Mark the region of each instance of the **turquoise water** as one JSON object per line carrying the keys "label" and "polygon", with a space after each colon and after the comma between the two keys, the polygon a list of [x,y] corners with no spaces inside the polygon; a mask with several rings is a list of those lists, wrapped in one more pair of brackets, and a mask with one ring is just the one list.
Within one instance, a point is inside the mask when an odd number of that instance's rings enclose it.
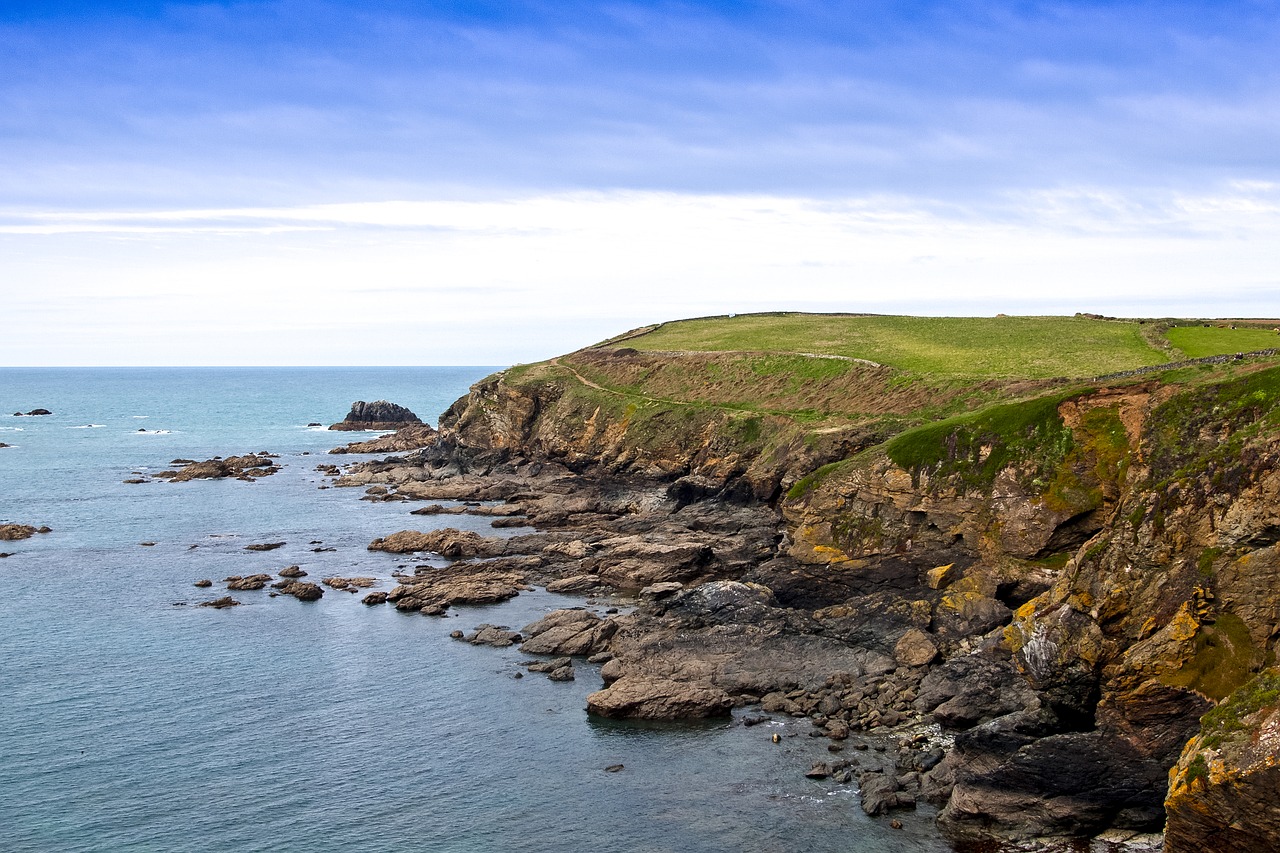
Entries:
{"label": "turquoise water", "polygon": [[[402,558],[364,550],[373,537],[435,521],[406,515],[411,505],[359,501],[359,490],[324,489],[314,466],[340,460],[323,452],[354,437],[305,426],[339,420],[354,399],[391,399],[431,420],[491,368],[0,370],[0,441],[15,446],[0,449],[0,520],[51,526],[54,533],[0,546],[15,555],[0,561],[0,851],[362,850],[377,851],[941,851],[927,815],[904,815],[904,831],[864,817],[853,789],[802,778],[810,761],[827,757],[822,740],[805,737],[809,726],[643,725],[599,722],[584,714],[585,695],[601,685],[593,667],[579,666],[576,682],[555,684],[536,674],[517,680],[519,651],[474,648],[448,639],[449,631],[488,622],[518,626],[579,599],[533,591],[495,608],[463,608],[443,620],[361,606],[358,596],[331,591],[314,604],[260,592],[235,593],[244,606],[219,611],[192,605],[225,593],[193,588],[194,580],[301,566],[316,580],[334,574],[376,576],[385,590]],[[135,472],[164,470],[172,458],[206,458],[264,450],[281,454],[282,472],[260,481],[124,484]],[[453,516],[441,522],[492,533],[484,520]],[[245,543],[286,541],[276,552],[247,553]],[[9,417],[38,406],[55,412],[46,418]],[[772,731],[798,734],[770,744]]]}

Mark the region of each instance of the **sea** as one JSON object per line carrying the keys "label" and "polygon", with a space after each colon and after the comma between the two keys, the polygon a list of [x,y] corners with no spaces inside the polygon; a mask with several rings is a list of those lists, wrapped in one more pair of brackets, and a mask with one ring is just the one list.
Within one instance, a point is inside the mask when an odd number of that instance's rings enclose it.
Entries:
{"label": "sea", "polygon": [[[900,812],[901,830],[861,813],[855,786],[804,778],[810,763],[831,757],[805,720],[784,720],[748,727],[736,718],[697,725],[602,721],[585,713],[585,695],[602,687],[597,668],[579,662],[575,681],[560,684],[522,670],[519,650],[473,647],[448,635],[484,623],[520,627],[559,607],[608,605],[536,589],[498,606],[455,608],[446,618],[406,614],[327,587],[323,599],[309,603],[264,591],[231,593],[243,605],[219,610],[196,605],[227,594],[223,578],[300,566],[313,582],[329,576],[372,576],[385,591],[405,557],[365,550],[371,539],[402,529],[455,526],[496,535],[483,517],[409,517],[410,504],[361,501],[361,489],[331,488],[316,466],[365,458],[327,455],[328,448],[368,436],[309,426],[340,421],[354,400],[388,399],[431,421],[494,367],[190,368],[0,369],[0,450],[0,521],[49,526],[52,532],[1,545],[0,630],[0,852],[25,851],[702,851],[839,851],[911,853],[945,850],[928,812]],[[255,452],[278,453],[282,471],[259,481],[123,482],[173,468],[171,461]],[[251,552],[246,544],[285,542],[277,551]],[[36,408],[50,409],[49,416],[13,417]]]}

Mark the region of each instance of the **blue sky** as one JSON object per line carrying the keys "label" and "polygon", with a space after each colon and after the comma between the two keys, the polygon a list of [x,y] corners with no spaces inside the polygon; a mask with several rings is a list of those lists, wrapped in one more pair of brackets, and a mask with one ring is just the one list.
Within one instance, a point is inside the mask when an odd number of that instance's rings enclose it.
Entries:
{"label": "blue sky", "polygon": [[[1276,2],[750,3],[77,2],[10,0],[0,7],[0,281],[25,330],[0,347],[0,363],[221,363],[232,338],[236,358],[253,363],[343,363],[377,354],[322,345],[350,300],[404,301],[401,335],[419,327],[431,341],[386,360],[404,363],[493,363],[545,357],[648,321],[699,313],[783,308],[968,314],[1066,312],[1276,316],[1280,277],[1274,237],[1280,210],[1280,8]],[[208,322],[175,341],[155,333],[153,321],[176,312],[190,316],[227,293],[258,296],[283,316],[263,329]],[[369,335],[380,327],[374,315],[347,320]]]}

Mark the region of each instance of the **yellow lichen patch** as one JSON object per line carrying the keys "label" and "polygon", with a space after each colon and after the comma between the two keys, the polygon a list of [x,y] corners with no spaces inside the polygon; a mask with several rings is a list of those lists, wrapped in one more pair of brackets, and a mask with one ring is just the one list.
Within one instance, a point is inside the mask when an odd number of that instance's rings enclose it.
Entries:
{"label": "yellow lichen patch", "polygon": [[940,589],[954,582],[958,573],[955,569],[955,563],[950,563],[929,570],[927,573],[927,584],[932,589]]}
{"label": "yellow lichen patch", "polygon": [[1091,593],[1087,591],[1081,591],[1071,595],[1068,599],[1068,605],[1077,612],[1086,613],[1090,611],[1094,604],[1094,599]]}
{"label": "yellow lichen patch", "polygon": [[831,546],[821,545],[815,545],[812,549],[814,556],[827,563],[847,562],[853,559],[840,549]]}
{"label": "yellow lichen patch", "polygon": [[1178,641],[1188,641],[1194,638],[1200,627],[1200,623],[1194,613],[1191,602],[1185,602],[1169,623],[1169,635],[1171,639]]}

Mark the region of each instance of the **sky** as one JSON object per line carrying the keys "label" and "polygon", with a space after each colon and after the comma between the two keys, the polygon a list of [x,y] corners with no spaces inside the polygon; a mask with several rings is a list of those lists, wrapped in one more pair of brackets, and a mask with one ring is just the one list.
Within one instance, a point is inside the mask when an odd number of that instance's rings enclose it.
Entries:
{"label": "sky", "polygon": [[438,2],[318,0],[3,0],[0,24],[0,365],[172,365],[510,364],[547,358],[652,322],[713,314],[782,310],[964,315],[1101,313],[1114,316],[1277,317],[1280,302],[1280,0],[1248,2],[807,2]]}

